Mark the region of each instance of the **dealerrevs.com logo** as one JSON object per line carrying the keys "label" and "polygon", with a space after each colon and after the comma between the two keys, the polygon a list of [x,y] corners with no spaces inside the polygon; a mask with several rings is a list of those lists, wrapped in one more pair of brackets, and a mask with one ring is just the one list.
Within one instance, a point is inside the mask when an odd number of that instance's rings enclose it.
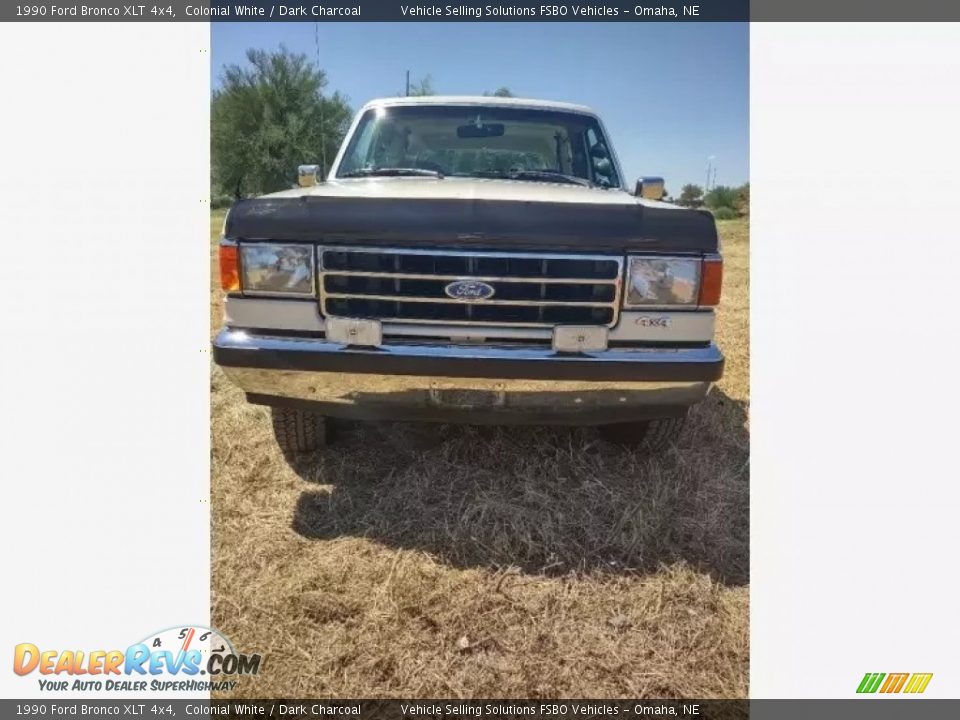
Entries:
{"label": "dealerrevs.com logo", "polygon": [[866,673],[855,691],[859,694],[871,694],[875,693],[888,694],[919,694],[924,692],[933,677],[933,673]]}
{"label": "dealerrevs.com logo", "polygon": [[46,691],[232,691],[238,683],[236,677],[256,675],[260,671],[261,655],[238,653],[228,639],[215,629],[198,625],[174,626],[151,634],[123,650],[72,650],[42,649],[32,643],[19,643],[14,650],[14,673],[23,676],[38,675],[39,689]]}

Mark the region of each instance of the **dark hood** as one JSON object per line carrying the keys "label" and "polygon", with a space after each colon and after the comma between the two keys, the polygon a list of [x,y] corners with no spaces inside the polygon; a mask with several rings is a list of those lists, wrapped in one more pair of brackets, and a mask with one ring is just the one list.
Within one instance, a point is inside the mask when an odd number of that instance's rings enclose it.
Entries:
{"label": "dark hood", "polygon": [[298,197],[270,196],[238,201],[228,214],[225,236],[239,240],[276,240],[352,244],[544,251],[710,253],[718,250],[717,232],[711,213],[675,207],[664,204],[518,201],[500,199],[355,197],[303,195]]}

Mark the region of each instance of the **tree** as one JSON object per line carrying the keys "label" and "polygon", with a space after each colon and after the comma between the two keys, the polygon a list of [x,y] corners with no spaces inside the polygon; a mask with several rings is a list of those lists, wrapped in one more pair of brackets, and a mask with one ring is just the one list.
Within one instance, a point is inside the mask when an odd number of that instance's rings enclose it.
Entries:
{"label": "tree", "polygon": [[224,68],[219,89],[214,93],[211,104],[211,157],[213,194],[228,194],[238,197],[289,188],[295,181],[297,165],[330,162],[335,155],[349,124],[351,112],[345,97],[337,93],[324,97],[322,90],[328,84],[325,73],[311,63],[304,54],[293,54],[281,45],[278,52],[249,49],[246,54],[248,66],[230,65]]}
{"label": "tree", "polygon": [[408,96],[429,96],[436,95],[436,92],[433,86],[432,76],[427,74],[418,81],[410,85]]}
{"label": "tree", "polygon": [[511,98],[516,96],[514,94],[508,87],[502,86],[498,88],[498,89],[491,93],[488,90],[483,93],[484,96],[500,97]]}
{"label": "tree", "polygon": [[737,193],[735,208],[740,215],[749,215],[750,199],[750,187],[749,183],[746,183],[735,191]]}
{"label": "tree", "polygon": [[689,207],[697,207],[702,204],[703,189],[700,186],[692,184],[686,184],[681,189],[681,194],[678,200],[679,205]]}
{"label": "tree", "polygon": [[704,198],[704,203],[708,208],[715,209],[724,207],[734,209],[736,205],[737,197],[737,191],[731,187],[725,186],[716,186],[707,193]]}

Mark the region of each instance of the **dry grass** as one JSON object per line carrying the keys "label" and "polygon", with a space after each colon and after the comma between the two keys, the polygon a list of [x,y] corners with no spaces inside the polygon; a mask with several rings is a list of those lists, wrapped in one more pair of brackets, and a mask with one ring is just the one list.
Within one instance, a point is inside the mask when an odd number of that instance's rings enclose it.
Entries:
{"label": "dry grass", "polygon": [[[235,697],[743,697],[747,694],[748,656],[748,226],[742,221],[722,222],[727,274],[718,338],[728,357],[726,376],[696,410],[678,446],[660,458],[649,458],[606,444],[591,430],[463,427],[403,424],[350,425],[333,448],[291,469],[273,444],[267,410],[249,405],[215,367],[212,379],[213,622],[244,651],[264,654],[261,676],[241,682]],[[219,292],[211,295],[212,326],[220,322]],[[218,233],[223,214],[213,215],[211,235]]]}

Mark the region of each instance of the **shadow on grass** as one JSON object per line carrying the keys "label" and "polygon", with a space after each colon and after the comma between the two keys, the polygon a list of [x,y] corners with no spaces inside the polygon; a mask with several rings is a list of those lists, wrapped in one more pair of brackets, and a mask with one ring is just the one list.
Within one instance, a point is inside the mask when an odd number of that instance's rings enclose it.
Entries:
{"label": "shadow on grass", "polygon": [[294,512],[293,529],[306,538],[327,540],[345,536],[366,537],[392,547],[423,551],[446,563],[463,568],[511,568],[530,574],[602,573],[625,574],[650,572],[665,564],[684,562],[731,586],[749,581],[749,445],[745,405],[714,388],[705,401],[692,409],[686,429],[669,451],[652,457],[602,441],[594,428],[483,427],[406,423],[346,424],[332,448],[295,464],[299,476],[318,487],[301,493]]}

